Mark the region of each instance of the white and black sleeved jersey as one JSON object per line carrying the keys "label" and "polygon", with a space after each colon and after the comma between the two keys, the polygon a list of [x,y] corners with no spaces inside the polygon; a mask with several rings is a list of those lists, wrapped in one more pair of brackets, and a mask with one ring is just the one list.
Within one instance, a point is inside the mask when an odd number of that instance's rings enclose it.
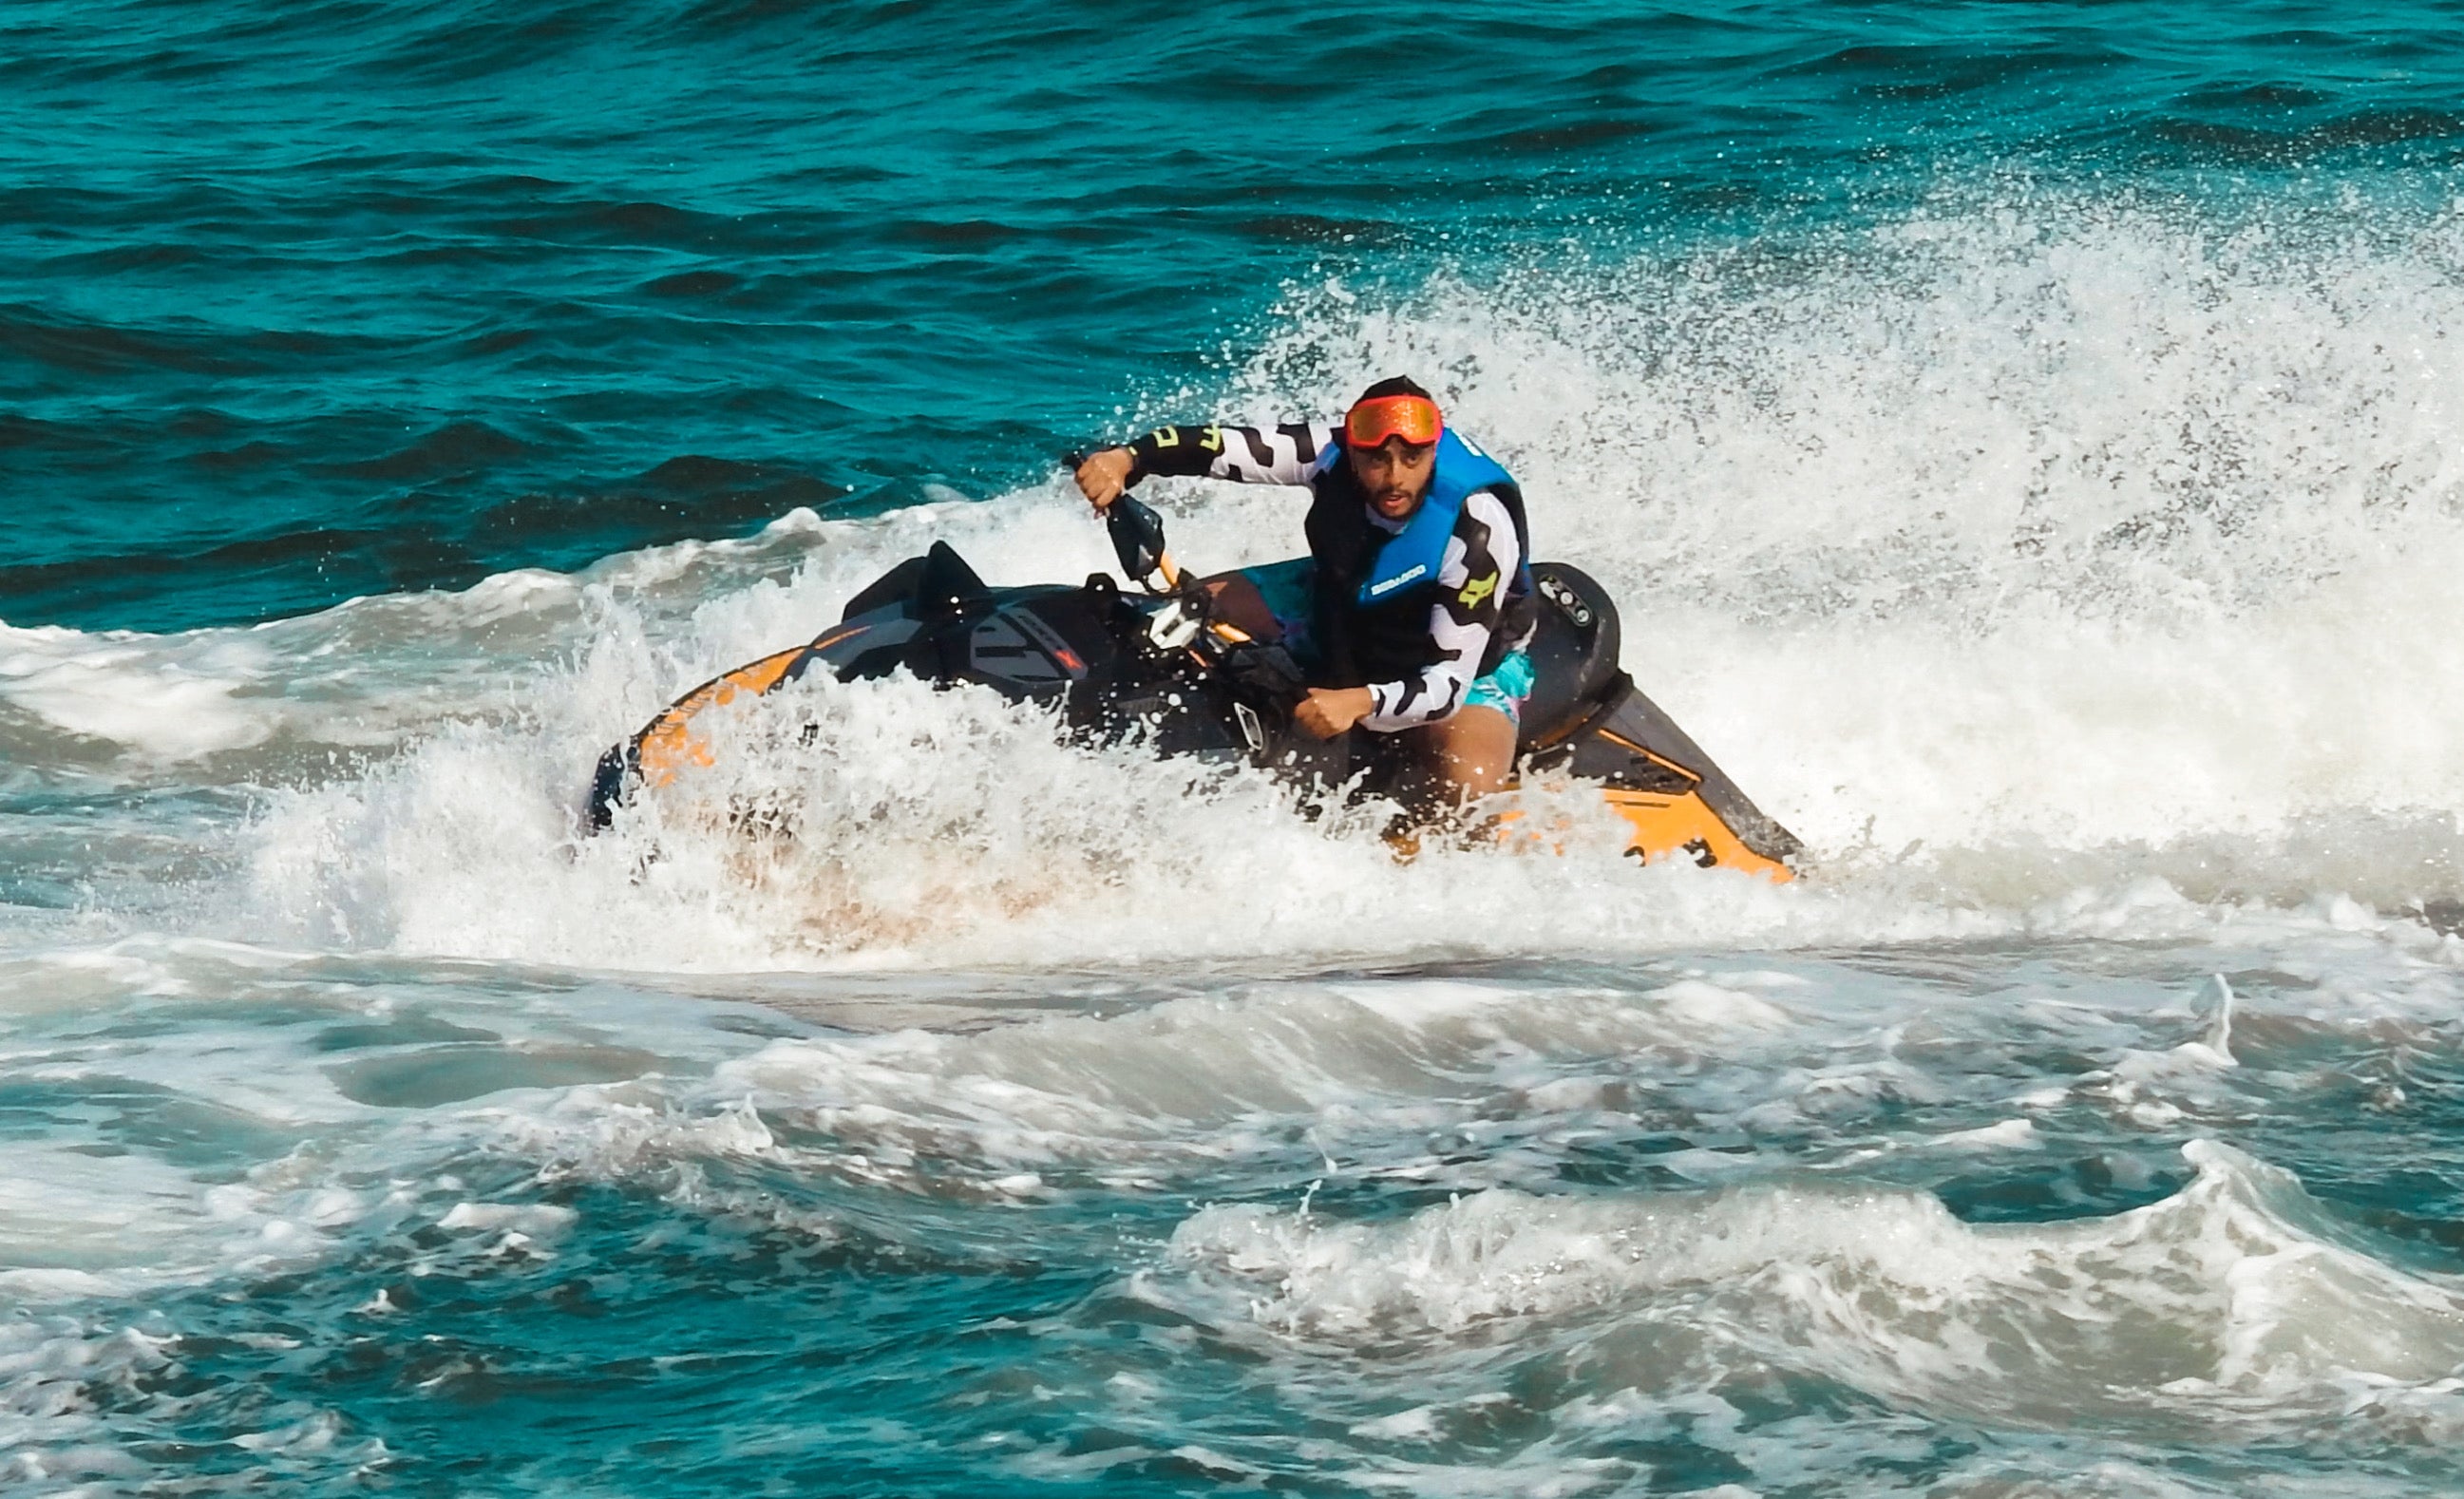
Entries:
{"label": "white and black sleeved jersey", "polygon": [[1309,486],[1335,460],[1337,429],[1324,423],[1292,423],[1270,428],[1228,426],[1166,426],[1146,434],[1129,446],[1134,464],[1133,475],[1200,476],[1252,483]]}
{"label": "white and black sleeved jersey", "polygon": [[[1466,498],[1442,559],[1428,624],[1434,660],[1414,676],[1370,684],[1374,709],[1360,723],[1374,731],[1393,732],[1448,718],[1461,707],[1501,625],[1504,598],[1522,562],[1516,526],[1503,499],[1482,492]],[[1341,455],[1333,424],[1307,422],[1266,427],[1180,425],[1160,428],[1131,443],[1133,480],[1147,475],[1193,476],[1312,488]],[[1370,522],[1390,533],[1402,528],[1372,513]],[[1520,649],[1527,641],[1508,641],[1506,650]]]}

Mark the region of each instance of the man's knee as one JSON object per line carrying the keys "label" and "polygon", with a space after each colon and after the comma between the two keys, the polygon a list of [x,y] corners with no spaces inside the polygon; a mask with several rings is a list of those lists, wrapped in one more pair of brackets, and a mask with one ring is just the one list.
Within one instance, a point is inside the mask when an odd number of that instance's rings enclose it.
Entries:
{"label": "man's knee", "polygon": [[1485,707],[1466,707],[1433,728],[1437,735],[1438,766],[1443,779],[1465,797],[1487,795],[1501,788],[1511,770],[1517,733],[1513,720],[1501,711]]}

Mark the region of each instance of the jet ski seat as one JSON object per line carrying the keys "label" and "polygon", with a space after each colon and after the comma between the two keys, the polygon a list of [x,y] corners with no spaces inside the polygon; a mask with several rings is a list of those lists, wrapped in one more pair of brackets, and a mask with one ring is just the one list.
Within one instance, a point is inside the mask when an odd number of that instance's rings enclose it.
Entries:
{"label": "jet ski seat", "polygon": [[1620,628],[1617,611],[1606,590],[1583,571],[1560,562],[1533,563],[1532,573],[1539,603],[1538,621],[1529,651],[1536,682],[1522,713],[1523,732],[1517,750],[1526,752],[1545,746],[1592,716],[1577,711],[1580,706],[1605,702],[1625,680],[1619,668]]}

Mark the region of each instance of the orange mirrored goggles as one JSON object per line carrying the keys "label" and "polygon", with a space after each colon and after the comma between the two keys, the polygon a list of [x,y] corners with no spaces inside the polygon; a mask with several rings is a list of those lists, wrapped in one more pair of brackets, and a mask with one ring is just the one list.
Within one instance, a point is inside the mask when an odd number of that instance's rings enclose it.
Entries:
{"label": "orange mirrored goggles", "polygon": [[1347,446],[1358,448],[1376,448],[1390,439],[1398,437],[1408,444],[1421,446],[1437,442],[1443,427],[1435,402],[1423,397],[1405,394],[1365,400],[1353,407],[1346,417],[1345,433]]}

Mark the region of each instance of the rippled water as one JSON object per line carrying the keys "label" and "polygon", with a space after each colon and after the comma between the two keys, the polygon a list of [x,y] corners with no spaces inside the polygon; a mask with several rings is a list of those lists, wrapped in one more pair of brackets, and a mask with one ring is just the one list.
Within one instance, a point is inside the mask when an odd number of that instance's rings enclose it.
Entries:
{"label": "rippled water", "polygon": [[[15,4],[0,17],[0,1476],[23,1493],[1321,1493],[2070,1496],[2450,1494],[2464,1485],[2464,178],[2456,7],[1356,8],[678,3],[626,8]],[[1436,850],[1398,866],[1367,827],[1301,822],[1269,783],[1059,745],[1034,714],[900,681],[804,689],[810,746],[741,745],[734,788],[795,803],[805,835],[753,849],[659,811],[587,842],[575,817],[595,755],[684,688],[826,624],[858,585],[941,537],[998,583],[1079,578],[1108,558],[1053,457],[1148,419],[1316,412],[1401,369],[1525,477],[1541,550],[1595,571],[1622,601],[1628,668],[1815,856],[1796,886],[1624,860],[1576,818],[1556,852]],[[1292,496],[1158,484],[1181,556],[1224,566],[1298,547]]]}

